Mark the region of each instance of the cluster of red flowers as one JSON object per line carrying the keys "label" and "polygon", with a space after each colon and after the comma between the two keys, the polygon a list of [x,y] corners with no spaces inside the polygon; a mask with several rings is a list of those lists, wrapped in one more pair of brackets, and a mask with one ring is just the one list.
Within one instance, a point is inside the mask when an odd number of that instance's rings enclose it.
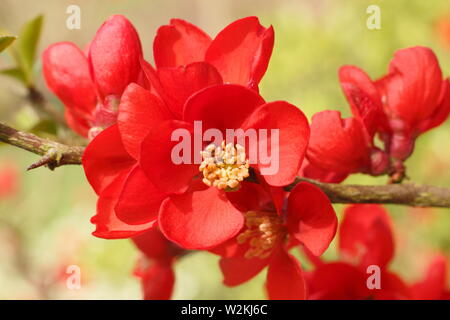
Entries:
{"label": "cluster of red flowers", "polygon": [[[84,51],[67,42],[53,44],[43,53],[43,68],[47,86],[64,102],[68,125],[75,131],[91,140],[83,156],[83,164],[87,179],[98,196],[97,211],[91,221],[96,225],[95,236],[108,239],[132,238],[143,254],[135,273],[142,279],[145,299],[170,299],[174,281],[173,262],[189,250],[206,250],[221,256],[220,265],[226,285],[236,286],[252,278],[267,266],[267,292],[270,299],[303,299],[309,297],[339,297],[339,293],[324,291],[322,273],[329,275],[340,271],[341,264],[320,264],[313,274],[304,274],[299,261],[288,252],[295,247],[302,247],[314,261],[318,261],[333,239],[337,229],[337,217],[327,196],[316,186],[303,182],[286,191],[284,187],[293,183],[297,175],[328,181],[342,181],[349,173],[362,172],[377,175],[387,172],[397,179],[404,173],[403,162],[411,153],[417,136],[443,122],[450,112],[450,89],[448,80],[443,80],[435,55],[427,48],[410,48],[397,53],[386,76],[375,82],[357,67],[343,67],[339,73],[342,85],[355,117],[342,120],[338,112],[324,111],[314,116],[311,127],[300,109],[284,101],[266,102],[259,93],[258,85],[267,68],[274,43],[274,29],[263,27],[255,16],[241,19],[227,26],[213,39],[197,27],[185,21],[176,19],[159,28],[153,43],[154,66],[144,59],[140,40],[132,24],[122,16],[116,15],[107,20],[98,31],[94,39]],[[177,144],[172,133],[180,128],[194,136],[199,134],[195,129],[195,122],[202,122],[202,138],[208,129],[215,129],[223,134],[230,130],[278,130],[276,144],[270,134],[258,138],[257,145],[240,145],[230,140],[232,161],[216,163],[209,158],[199,164],[173,162],[173,152]],[[268,164],[261,159],[240,166],[234,153],[241,147],[245,158],[264,146],[277,153],[277,171],[270,174],[263,170]],[[358,218],[341,227],[363,234],[352,240],[343,240],[342,249],[349,249],[369,234],[374,223],[378,229],[378,209],[361,207],[365,212],[364,230],[349,225],[358,223]],[[347,286],[359,286],[360,267],[345,265],[344,269],[350,269],[348,278],[336,277]],[[208,151],[212,143],[219,147],[221,141],[202,139],[199,148]],[[383,150],[375,146],[374,138],[377,134],[385,144]],[[361,268],[369,262],[382,263],[370,256],[361,261]],[[365,291],[358,298],[373,296]],[[368,250],[379,250],[367,244]],[[380,265],[383,270],[388,261]]]}
{"label": "cluster of red flowers", "polygon": [[400,276],[389,270],[389,265],[394,256],[395,245],[392,224],[388,212],[382,207],[378,205],[353,205],[346,208],[339,230],[339,241],[338,246],[340,260],[335,262],[324,262],[310,255],[311,260],[315,265],[315,269],[306,275],[310,299],[344,300],[378,299],[394,300],[399,299],[435,300],[450,299],[450,291],[446,290],[447,276],[447,262],[445,257],[440,254],[434,255],[427,269],[424,278],[411,284],[406,283]]}

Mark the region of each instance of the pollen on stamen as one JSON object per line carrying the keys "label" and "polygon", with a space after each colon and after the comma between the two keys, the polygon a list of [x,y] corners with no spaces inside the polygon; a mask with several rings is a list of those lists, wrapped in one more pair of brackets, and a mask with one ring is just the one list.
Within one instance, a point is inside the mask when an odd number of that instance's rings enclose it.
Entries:
{"label": "pollen on stamen", "polygon": [[279,240],[283,232],[283,228],[280,217],[276,213],[268,212],[262,212],[250,211],[245,214],[246,228],[237,238],[237,243],[242,244],[248,242],[249,247],[244,256],[248,259],[257,258],[264,259],[269,257],[275,245]]}
{"label": "pollen on stamen", "polygon": [[213,144],[208,145],[201,153],[203,160],[198,170],[203,173],[203,181],[206,185],[215,187],[221,190],[232,191],[238,190],[242,181],[249,176],[249,163],[246,158],[245,149],[241,145],[229,143],[225,145],[225,141],[222,141],[220,148]]}

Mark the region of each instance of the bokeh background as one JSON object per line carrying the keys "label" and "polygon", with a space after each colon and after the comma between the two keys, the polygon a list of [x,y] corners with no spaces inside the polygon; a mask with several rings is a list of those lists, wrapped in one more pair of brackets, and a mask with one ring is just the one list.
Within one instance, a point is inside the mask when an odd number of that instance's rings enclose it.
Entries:
{"label": "bokeh background", "polygon": [[[183,18],[199,26],[212,35],[234,20],[256,14],[265,26],[274,25],[276,38],[273,56],[260,90],[266,100],[286,100],[300,107],[308,116],[325,109],[337,109],[349,116],[349,110],[339,86],[337,71],[343,64],[354,64],[364,69],[375,79],[383,74],[395,50],[409,46],[422,45],[431,47],[437,55],[445,75],[450,76],[450,36],[445,37],[445,26],[450,20],[450,2],[446,0],[370,0],[216,0],[5,0],[0,0],[0,28],[17,34],[24,23],[39,14],[44,14],[44,28],[38,49],[39,55],[51,42],[72,41],[82,47],[90,41],[101,24],[109,15],[120,13],[128,17],[139,31],[147,59],[152,60],[152,41],[158,26],[168,23],[170,18]],[[0,176],[3,180],[3,188],[10,191],[0,196],[0,299],[137,299],[141,297],[139,281],[131,275],[138,253],[129,240],[103,240],[91,236],[93,228],[89,221],[95,210],[96,198],[85,178],[81,167],[64,166],[53,172],[43,168],[26,173],[25,168],[38,158],[34,155],[5,145],[0,145]],[[421,275],[429,254],[439,250],[450,257],[450,209],[415,209],[397,206],[387,206],[394,219],[397,244],[393,269],[412,282]],[[222,284],[216,256],[205,253],[195,253],[181,259],[176,265],[175,299],[263,299],[264,274],[237,288],[226,288]],[[414,154],[407,162],[409,176],[413,182],[450,186],[450,119],[446,124],[420,137]],[[15,80],[0,76],[0,120],[26,131],[36,125],[39,118],[27,102],[25,89]],[[66,29],[66,9],[71,3],[81,7],[81,30]],[[80,290],[69,290],[66,285],[66,267],[77,264],[81,269],[82,281]],[[366,27],[367,7],[376,3],[381,9],[381,30],[370,30]],[[56,109],[63,107],[44,87],[39,60],[36,69],[37,86]],[[348,179],[348,183],[385,184],[387,179],[356,175]],[[8,67],[12,61],[6,52],[0,55],[0,69]],[[325,255],[325,259],[336,259],[334,244]],[[343,206],[335,206],[339,212]]]}

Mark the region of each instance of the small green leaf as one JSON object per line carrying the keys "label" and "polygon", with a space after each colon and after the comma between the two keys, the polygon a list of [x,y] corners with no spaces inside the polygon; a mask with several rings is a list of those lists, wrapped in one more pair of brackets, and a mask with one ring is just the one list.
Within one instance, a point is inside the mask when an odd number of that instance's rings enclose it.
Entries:
{"label": "small green leaf", "polygon": [[36,54],[37,45],[39,41],[42,27],[43,17],[42,15],[37,16],[37,17],[25,24],[19,36],[18,43],[18,53],[20,62],[20,66],[22,70],[26,80],[27,84],[31,84],[32,76],[32,72]]}
{"label": "small green leaf", "polygon": [[9,69],[0,70],[0,74],[14,78],[19,81],[23,83],[27,82],[26,81],[25,76],[21,68],[11,68]]}
{"label": "small green leaf", "polygon": [[40,121],[36,124],[30,129],[30,132],[43,136],[48,136],[46,135],[55,136],[57,135],[57,127],[54,121],[48,120],[49,119],[45,119]]}
{"label": "small green leaf", "polygon": [[17,37],[9,35],[0,35],[0,52],[1,52],[6,49],[6,48],[12,44]]}

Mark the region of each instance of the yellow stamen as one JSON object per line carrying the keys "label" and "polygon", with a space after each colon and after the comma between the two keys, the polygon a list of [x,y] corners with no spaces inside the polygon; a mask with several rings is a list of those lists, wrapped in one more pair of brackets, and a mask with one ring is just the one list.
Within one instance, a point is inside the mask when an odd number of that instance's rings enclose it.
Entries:
{"label": "yellow stamen", "polygon": [[270,256],[275,245],[279,240],[283,233],[283,227],[281,219],[275,212],[262,212],[250,211],[245,214],[245,220],[246,230],[237,236],[237,242],[240,244],[248,243],[250,247],[245,254],[246,259],[257,258],[264,259]]}
{"label": "yellow stamen", "polygon": [[213,144],[208,145],[201,153],[203,160],[198,170],[203,173],[203,181],[206,185],[216,187],[221,190],[232,191],[239,189],[240,183],[249,176],[249,163],[246,159],[246,156],[244,148],[238,144],[234,145],[231,143],[225,145],[225,141],[222,141],[221,147],[217,147]]}

